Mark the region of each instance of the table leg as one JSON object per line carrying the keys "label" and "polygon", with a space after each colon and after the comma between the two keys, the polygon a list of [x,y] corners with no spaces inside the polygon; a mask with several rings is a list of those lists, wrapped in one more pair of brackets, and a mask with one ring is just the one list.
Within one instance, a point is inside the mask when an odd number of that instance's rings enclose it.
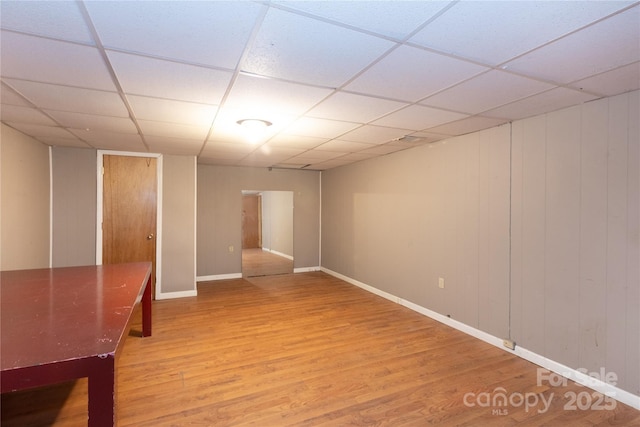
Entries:
{"label": "table leg", "polygon": [[151,281],[151,276],[150,276],[145,287],[142,300],[142,313],[143,318],[142,320],[143,326],[142,337],[151,336],[152,332],[152,299],[151,290],[152,286]]}
{"label": "table leg", "polygon": [[116,425],[116,406],[117,402],[116,389],[116,367],[114,355],[108,354],[99,356],[88,378],[88,410],[89,414],[88,427],[112,427]]}

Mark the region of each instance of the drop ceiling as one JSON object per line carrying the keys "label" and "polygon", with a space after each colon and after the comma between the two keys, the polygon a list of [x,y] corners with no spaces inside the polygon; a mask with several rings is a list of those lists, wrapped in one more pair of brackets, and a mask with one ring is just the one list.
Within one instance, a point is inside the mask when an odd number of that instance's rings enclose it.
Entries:
{"label": "drop ceiling", "polygon": [[[632,1],[221,1],[5,1],[0,2],[1,40],[1,122],[47,145],[196,156],[199,163],[240,166],[299,168],[324,170],[509,122],[640,88],[640,4]],[[244,140],[237,120],[259,118],[272,123],[258,143],[251,145]]]}

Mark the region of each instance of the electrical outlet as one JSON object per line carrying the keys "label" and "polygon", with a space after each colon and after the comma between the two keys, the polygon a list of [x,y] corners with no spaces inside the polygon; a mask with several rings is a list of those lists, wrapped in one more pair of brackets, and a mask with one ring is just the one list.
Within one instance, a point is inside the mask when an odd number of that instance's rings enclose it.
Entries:
{"label": "electrical outlet", "polygon": [[231,245],[228,247],[228,251],[231,253],[235,252],[234,251],[234,247],[235,246]]}
{"label": "electrical outlet", "polygon": [[444,278],[440,277],[438,280],[438,287],[442,289],[445,288],[445,283]]}
{"label": "electrical outlet", "polygon": [[513,341],[509,339],[503,339],[503,343],[504,347],[509,348],[507,349],[513,350],[515,349],[516,343]]}

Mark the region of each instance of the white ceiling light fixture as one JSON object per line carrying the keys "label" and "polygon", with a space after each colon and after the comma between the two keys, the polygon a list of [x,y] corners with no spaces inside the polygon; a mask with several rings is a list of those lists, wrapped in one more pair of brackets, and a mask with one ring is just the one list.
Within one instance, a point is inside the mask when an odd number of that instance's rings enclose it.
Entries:
{"label": "white ceiling light fixture", "polygon": [[243,119],[236,122],[240,125],[245,138],[249,143],[254,144],[258,143],[264,138],[266,129],[273,124],[268,121],[260,119]]}

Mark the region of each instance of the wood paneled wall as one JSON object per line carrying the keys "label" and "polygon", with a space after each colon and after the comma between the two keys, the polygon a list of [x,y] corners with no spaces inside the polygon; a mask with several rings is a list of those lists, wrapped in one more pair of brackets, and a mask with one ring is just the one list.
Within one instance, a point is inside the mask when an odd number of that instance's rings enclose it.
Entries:
{"label": "wood paneled wall", "polygon": [[592,372],[603,368],[618,375],[618,386],[635,394],[640,394],[640,301],[639,263],[640,187],[639,183],[640,137],[638,130],[640,92],[634,92],[513,123],[512,202],[512,322],[513,338],[527,349],[574,368],[584,368]]}
{"label": "wood paneled wall", "polygon": [[[639,259],[640,135],[638,129],[640,92],[636,91],[535,117],[485,131],[323,172],[322,225],[322,265],[326,268],[501,338],[511,337],[521,347],[575,369],[613,372],[620,378],[616,386],[640,396],[640,332]],[[445,279],[445,289],[438,288],[438,277]]]}

